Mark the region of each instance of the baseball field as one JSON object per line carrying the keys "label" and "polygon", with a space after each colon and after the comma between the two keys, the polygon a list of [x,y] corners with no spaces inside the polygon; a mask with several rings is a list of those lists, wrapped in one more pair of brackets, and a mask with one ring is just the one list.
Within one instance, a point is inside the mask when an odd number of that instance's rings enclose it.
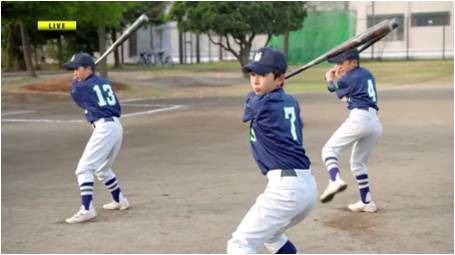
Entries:
{"label": "baseball field", "polygon": [[[79,209],[79,191],[74,172],[92,129],[83,119],[83,113],[72,101],[65,85],[72,78],[69,72],[43,72],[38,79],[32,80],[19,74],[2,74],[1,213],[1,253],[224,253],[227,241],[244,215],[264,188],[266,181],[259,171],[251,155],[248,139],[248,125],[241,122],[244,94],[249,91],[248,81],[243,78],[235,62],[156,69],[139,69],[131,67],[109,72],[109,78],[116,82],[123,109],[124,142],[114,166],[124,193],[133,207],[126,211],[105,211],[101,207],[111,196],[102,183],[96,182],[94,200],[98,217],[91,222],[69,225],[63,221]],[[372,153],[369,163],[370,188],[380,211],[373,214],[349,212],[346,205],[358,200],[357,185],[349,170],[349,152],[345,151],[341,160],[341,175],[349,187],[328,204],[319,204],[302,223],[286,232],[302,253],[454,253],[454,123],[453,60],[444,61],[370,62],[364,64],[376,75],[379,98],[379,115],[384,127],[383,135]],[[325,188],[328,179],[320,154],[323,145],[348,114],[345,104],[326,91],[322,78],[327,66],[322,65],[301,74],[284,87],[299,100],[304,127],[304,141],[320,193]]]}

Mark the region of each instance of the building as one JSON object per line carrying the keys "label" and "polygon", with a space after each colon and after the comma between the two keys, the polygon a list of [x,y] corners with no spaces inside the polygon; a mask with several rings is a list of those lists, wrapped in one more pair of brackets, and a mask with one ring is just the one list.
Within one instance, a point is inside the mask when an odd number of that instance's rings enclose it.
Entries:
{"label": "building", "polygon": [[[168,22],[168,23],[152,27],[142,27],[127,40],[123,45],[124,62],[129,63],[138,63],[141,53],[151,54],[151,61],[155,63],[159,63],[160,53],[162,53],[161,61],[169,57],[173,63],[200,63],[224,60],[235,60],[235,57],[228,51],[216,44],[221,38],[216,35],[211,35],[212,42],[207,34],[202,34],[198,35],[191,32],[179,33],[176,22]],[[253,52],[265,45],[266,39],[266,35],[259,35],[254,39],[252,50]]]}
{"label": "building", "polygon": [[[400,25],[397,29],[362,53],[362,57],[377,59],[393,58],[398,59],[412,59],[431,58],[435,59],[448,58],[453,58],[454,33],[453,20],[453,1],[428,1],[352,1],[348,2],[310,2],[308,11],[330,11],[336,9],[355,13],[354,23],[355,31],[353,35],[361,32],[385,19],[396,18]],[[221,38],[216,35],[212,35],[212,42],[206,34],[197,35],[192,33],[179,33],[176,22],[171,22],[158,26],[141,28],[124,43],[122,49],[125,63],[137,63],[141,52],[149,53],[153,62],[159,63],[160,53],[163,60],[168,57],[175,63],[194,63],[236,59],[233,55],[216,44]],[[266,35],[258,35],[253,42],[253,52],[264,45],[266,41]],[[112,58],[108,62],[113,62]]]}
{"label": "building", "polygon": [[453,58],[454,33],[453,20],[453,1],[409,1],[405,2],[397,1],[384,1],[358,2],[354,1],[349,3],[349,8],[356,11],[357,19],[357,31],[364,31],[369,27],[385,19],[393,18],[397,18],[400,25],[396,30],[370,48],[366,50],[362,56],[374,58]]}

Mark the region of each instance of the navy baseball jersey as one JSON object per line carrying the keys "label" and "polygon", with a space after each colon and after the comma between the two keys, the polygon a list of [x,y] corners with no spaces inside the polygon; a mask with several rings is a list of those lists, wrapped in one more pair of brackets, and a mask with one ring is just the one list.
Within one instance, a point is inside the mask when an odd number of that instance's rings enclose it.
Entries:
{"label": "navy baseball jersey", "polygon": [[346,97],[348,104],[348,109],[358,108],[363,109],[368,109],[368,107],[372,107],[379,111],[377,104],[377,94],[375,80],[374,76],[366,69],[361,67],[357,67],[344,75],[338,80],[336,86],[337,86],[336,93],[338,98]]}
{"label": "navy baseball jersey", "polygon": [[93,74],[83,81],[73,81],[71,95],[76,104],[85,110],[86,119],[90,122],[94,122],[98,119],[106,117],[120,117],[121,111],[121,107],[118,99],[111,85],[111,82],[101,77],[100,77]]}
{"label": "navy baseball jersey", "polygon": [[263,174],[266,175],[269,170],[276,169],[309,169],[311,164],[309,159],[306,155],[303,145],[302,132],[303,124],[300,117],[300,110],[297,100],[286,94],[282,88],[280,88],[262,96],[256,95],[252,91],[246,98],[243,122],[251,121],[250,126],[250,141],[254,158]]}

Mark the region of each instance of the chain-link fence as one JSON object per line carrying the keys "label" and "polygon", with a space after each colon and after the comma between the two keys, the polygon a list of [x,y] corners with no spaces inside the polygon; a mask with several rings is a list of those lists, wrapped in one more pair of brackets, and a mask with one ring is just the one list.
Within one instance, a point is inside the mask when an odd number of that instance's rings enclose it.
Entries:
{"label": "chain-link fence", "polygon": [[[396,18],[399,24],[398,28],[366,50],[361,54],[362,58],[373,59],[438,59],[453,58],[453,21],[451,12],[410,13],[410,15],[400,14],[369,15],[364,19],[356,18],[356,12],[349,10],[312,11],[305,20],[303,28],[297,31],[292,31],[289,35],[287,44],[289,63],[300,64],[306,63],[319,56],[348,39],[366,30],[370,27],[386,19]],[[273,38],[270,45],[284,50],[285,36],[278,36]]]}
{"label": "chain-link fence", "polygon": [[[453,58],[453,17],[450,11],[429,12],[425,13],[419,12],[413,13],[364,15],[365,18],[358,18],[358,12],[348,8],[332,10],[314,10],[308,13],[301,30],[290,32],[287,39],[283,36],[274,37],[269,45],[285,50],[284,44],[287,42],[288,59],[291,64],[303,64],[308,62],[348,39],[364,31],[368,28],[386,19],[396,18],[399,24],[398,28],[393,31],[386,37],[376,43],[361,54],[362,58],[373,59],[420,59],[425,58],[438,59]],[[234,55],[220,46],[219,42],[226,39],[216,35],[198,34],[179,31],[174,21],[163,25],[142,30],[138,36],[129,41],[132,46],[125,50],[129,57],[129,62],[139,59],[140,53],[161,54],[160,58],[168,59],[175,63],[187,64],[226,60],[235,60]],[[253,42],[252,52],[264,46],[266,39],[266,35],[258,35]]]}

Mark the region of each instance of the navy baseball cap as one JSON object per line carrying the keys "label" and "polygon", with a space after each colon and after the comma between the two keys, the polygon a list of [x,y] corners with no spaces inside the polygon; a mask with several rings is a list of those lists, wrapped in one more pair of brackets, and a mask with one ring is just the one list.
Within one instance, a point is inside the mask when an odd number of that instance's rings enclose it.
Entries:
{"label": "navy baseball cap", "polygon": [[354,59],[359,60],[359,53],[357,49],[351,49],[351,50],[344,52],[334,57],[328,59],[328,62],[337,64],[341,63],[345,60],[350,60]]}
{"label": "navy baseball cap", "polygon": [[64,64],[63,65],[64,68],[68,70],[72,70],[76,69],[81,66],[90,66],[94,67],[95,65],[95,63],[93,59],[89,54],[80,52],[72,56],[72,57],[69,61]]}
{"label": "navy baseball cap", "polygon": [[279,50],[267,47],[263,47],[258,50],[254,57],[253,61],[247,65],[243,67],[243,72],[253,72],[260,75],[264,75],[271,72],[276,71],[283,73],[286,73],[287,67],[287,61],[284,53]]}

